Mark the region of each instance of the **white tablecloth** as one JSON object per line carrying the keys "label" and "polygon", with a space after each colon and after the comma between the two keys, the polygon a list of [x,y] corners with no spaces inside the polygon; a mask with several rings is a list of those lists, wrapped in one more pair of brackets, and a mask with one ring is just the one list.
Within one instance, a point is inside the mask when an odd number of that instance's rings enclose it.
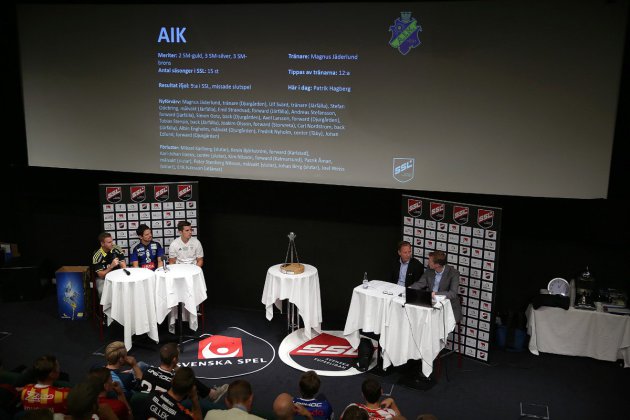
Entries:
{"label": "white tablecloth", "polygon": [[170,312],[169,326],[172,331],[174,324],[177,317],[177,309],[178,303],[183,302],[182,321],[188,321],[189,327],[193,330],[197,330],[198,326],[197,306],[207,299],[207,290],[205,280],[202,269],[198,266],[193,264],[174,264],[167,266],[168,271],[165,272],[163,268],[159,268],[155,271],[156,279],[156,284],[155,288],[156,296],[156,314],[158,322],[162,322]]}
{"label": "white tablecloth", "polygon": [[280,263],[269,268],[267,274],[262,296],[262,302],[266,308],[266,318],[270,321],[273,317],[273,304],[281,310],[282,300],[287,299],[296,306],[303,321],[305,326],[304,333],[309,338],[313,337],[312,330],[314,330],[317,334],[321,333],[322,312],[321,307],[321,299],[318,274],[317,270],[313,265],[304,264],[305,272],[296,275],[284,274],[279,269]]}
{"label": "white tablecloth", "polygon": [[147,333],[150,338],[157,342],[159,341],[155,307],[155,274],[150,270],[143,268],[127,268],[129,276],[121,269],[112,271],[106,275],[101,301],[103,311],[108,318],[108,326],[114,319],[124,327],[124,342],[128,351],[132,346],[132,335],[137,335]]}
{"label": "white tablecloth", "polygon": [[382,349],[383,365],[384,370],[391,365],[399,366],[411,359],[425,361],[422,365],[423,373],[427,376],[431,375],[433,362],[445,344],[449,333],[454,330],[456,323],[449,299],[435,304],[434,309],[413,305],[404,305],[404,298],[397,296],[404,292],[404,287],[388,282],[372,280],[366,290],[360,285],[354,289],[343,334],[353,347],[357,348],[360,341],[360,330],[380,334],[379,343]]}
{"label": "white tablecloth", "polygon": [[566,310],[554,307],[541,307],[535,310],[530,304],[526,313],[528,321],[527,328],[530,337],[529,348],[530,352],[536,355],[542,352],[566,355],[591,357],[599,360],[614,361],[618,359],[623,359],[626,367],[630,367],[630,317],[599,312],[570,308]]}

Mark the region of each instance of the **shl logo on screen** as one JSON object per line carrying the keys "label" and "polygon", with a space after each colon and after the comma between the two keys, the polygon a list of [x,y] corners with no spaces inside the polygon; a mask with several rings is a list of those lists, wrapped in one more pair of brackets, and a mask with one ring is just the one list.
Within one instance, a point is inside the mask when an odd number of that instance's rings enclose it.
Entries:
{"label": "shl logo on screen", "polygon": [[393,176],[396,181],[403,183],[410,181],[414,178],[414,168],[415,158],[393,158]]}

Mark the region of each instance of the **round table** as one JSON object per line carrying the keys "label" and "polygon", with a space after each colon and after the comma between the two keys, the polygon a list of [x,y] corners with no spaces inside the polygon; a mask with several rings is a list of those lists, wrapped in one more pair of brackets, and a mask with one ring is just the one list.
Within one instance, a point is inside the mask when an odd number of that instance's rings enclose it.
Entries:
{"label": "round table", "polygon": [[[266,306],[266,318],[270,321],[273,317],[273,305],[275,304],[278,309],[282,310],[282,300],[287,299],[289,303],[295,306],[304,323],[306,337],[311,338],[313,329],[317,334],[321,333],[322,312],[321,307],[321,299],[318,272],[313,265],[304,264],[305,270],[300,274],[285,274],[280,271],[281,264],[277,264],[268,269],[261,302]],[[292,311],[286,311],[289,318],[289,329],[295,325],[290,316]]]}
{"label": "round table", "polygon": [[101,300],[103,311],[107,318],[108,326],[114,319],[124,327],[124,342],[128,351],[132,346],[132,336],[147,333],[150,338],[157,342],[159,341],[155,305],[155,275],[153,271],[143,268],[128,268],[111,271],[106,275]]}
{"label": "round table", "polygon": [[189,327],[193,330],[197,330],[198,326],[197,306],[207,299],[207,290],[205,280],[202,269],[198,266],[194,264],[173,264],[167,266],[167,272],[162,268],[158,268],[155,272],[156,279],[155,288],[156,313],[158,322],[162,322],[170,312],[169,327],[172,333],[176,318],[178,303],[182,303],[184,310],[182,320],[189,322]]}

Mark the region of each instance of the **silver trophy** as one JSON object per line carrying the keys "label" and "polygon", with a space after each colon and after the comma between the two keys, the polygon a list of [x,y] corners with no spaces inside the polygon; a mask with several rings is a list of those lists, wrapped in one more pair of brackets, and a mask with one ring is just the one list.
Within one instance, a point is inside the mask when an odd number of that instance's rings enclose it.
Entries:
{"label": "silver trophy", "polygon": [[289,243],[287,253],[285,257],[285,263],[280,266],[280,271],[285,274],[300,274],[304,272],[304,268],[303,264],[300,264],[296,246],[295,243],[295,239],[297,235],[293,232],[291,232],[287,235],[289,239]]}

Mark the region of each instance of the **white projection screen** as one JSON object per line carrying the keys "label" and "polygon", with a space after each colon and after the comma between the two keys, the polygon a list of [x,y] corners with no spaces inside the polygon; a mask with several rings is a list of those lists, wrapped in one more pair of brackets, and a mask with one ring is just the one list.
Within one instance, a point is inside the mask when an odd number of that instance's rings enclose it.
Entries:
{"label": "white projection screen", "polygon": [[392,188],[415,190],[568,198],[606,198],[621,74],[628,1],[587,1],[448,1],[444,2],[166,5],[18,5],[18,25],[29,165],[36,166]]}

